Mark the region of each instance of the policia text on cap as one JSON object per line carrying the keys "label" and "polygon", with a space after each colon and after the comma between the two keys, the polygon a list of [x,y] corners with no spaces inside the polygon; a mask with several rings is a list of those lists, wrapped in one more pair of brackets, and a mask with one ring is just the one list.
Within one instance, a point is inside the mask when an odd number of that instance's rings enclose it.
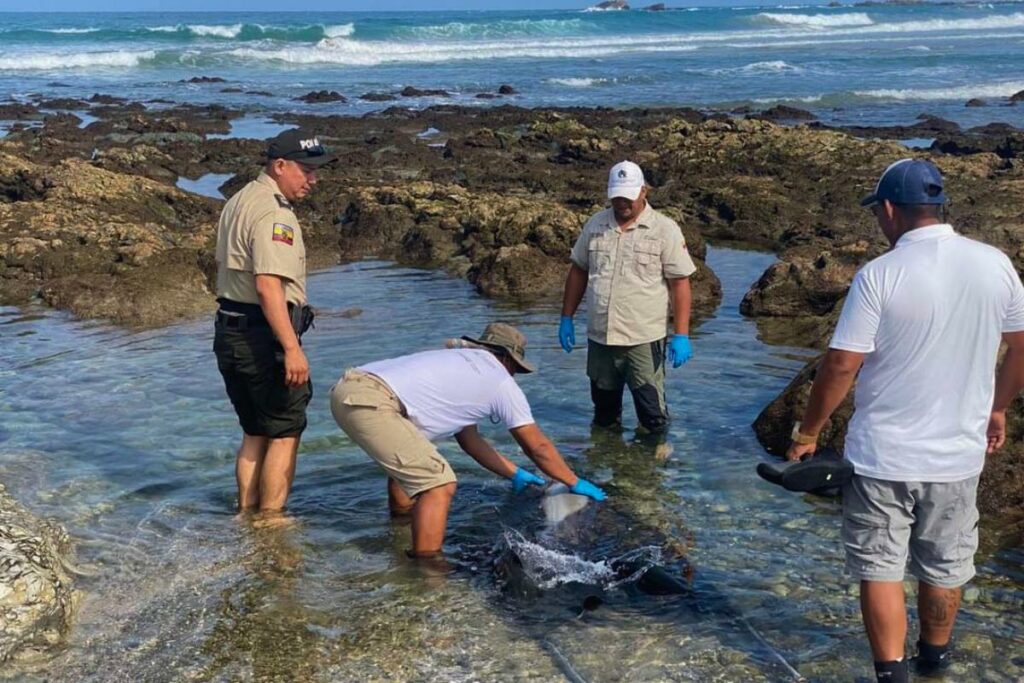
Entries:
{"label": "policia text on cap", "polygon": [[228,395],[237,414],[244,435],[235,461],[240,510],[280,511],[285,506],[295,469],[295,458],[301,434],[306,426],[306,408],[312,395],[308,363],[299,339],[313,321],[305,290],[306,273],[305,250],[301,229],[291,204],[305,197],[316,182],[316,169],[335,160],[314,136],[292,129],[271,140],[263,172],[227,202],[219,220],[216,252],[218,311],[216,315],[214,349]]}

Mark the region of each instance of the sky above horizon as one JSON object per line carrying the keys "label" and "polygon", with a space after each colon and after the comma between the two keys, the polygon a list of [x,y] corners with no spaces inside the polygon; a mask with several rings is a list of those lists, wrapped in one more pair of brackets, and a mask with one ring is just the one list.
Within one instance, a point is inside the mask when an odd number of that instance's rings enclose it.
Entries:
{"label": "sky above horizon", "polygon": [[[126,12],[153,11],[175,12],[190,11],[413,11],[439,10],[508,10],[579,9],[594,4],[600,0],[428,0],[170,0],[35,0],[29,3],[22,0],[0,0],[0,11],[94,12],[101,11]],[[764,0],[674,0],[665,3],[671,6],[733,6],[747,4],[764,4]],[[647,6],[661,0],[634,0],[631,4],[636,7]]]}

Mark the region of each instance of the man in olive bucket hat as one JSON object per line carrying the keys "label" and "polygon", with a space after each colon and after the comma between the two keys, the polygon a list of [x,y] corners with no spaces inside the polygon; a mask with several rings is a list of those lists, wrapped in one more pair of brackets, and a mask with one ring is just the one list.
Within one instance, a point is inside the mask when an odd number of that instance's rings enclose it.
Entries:
{"label": "man in olive bucket hat", "polygon": [[485,468],[510,480],[516,494],[532,484],[543,485],[545,480],[509,461],[479,434],[475,423],[484,419],[504,423],[527,456],[549,477],[570,487],[573,492],[600,501],[606,497],[600,488],[574,474],[551,441],[535,424],[528,402],[513,375],[531,372],[536,368],[525,359],[526,337],[514,327],[500,322],[489,324],[480,338],[464,337],[452,348],[427,351],[370,363],[348,371],[331,390],[331,410],[340,428],[387,472],[389,508],[394,516],[412,514],[413,556],[430,557],[441,552],[450,503],[456,489],[456,475],[432,442],[454,434],[461,448]]}

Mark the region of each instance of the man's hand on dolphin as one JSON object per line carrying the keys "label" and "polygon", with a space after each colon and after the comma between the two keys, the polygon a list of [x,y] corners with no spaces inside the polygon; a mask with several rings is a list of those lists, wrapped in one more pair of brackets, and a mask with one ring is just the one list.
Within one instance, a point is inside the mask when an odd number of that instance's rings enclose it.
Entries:
{"label": "man's hand on dolphin", "polygon": [[574,494],[586,496],[598,502],[604,501],[608,495],[600,488],[587,480],[579,478],[575,484],[569,489]]}
{"label": "man's hand on dolphin", "polygon": [[512,489],[515,494],[519,494],[530,485],[544,486],[546,482],[544,479],[523,468],[517,468],[514,474],[511,478]]}

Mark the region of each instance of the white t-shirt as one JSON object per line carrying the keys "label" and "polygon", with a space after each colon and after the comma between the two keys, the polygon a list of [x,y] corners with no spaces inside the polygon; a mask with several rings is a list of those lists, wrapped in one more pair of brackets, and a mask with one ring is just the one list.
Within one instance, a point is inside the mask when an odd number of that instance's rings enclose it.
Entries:
{"label": "white t-shirt", "polygon": [[449,436],[484,419],[504,424],[509,430],[535,423],[527,399],[511,375],[491,352],[478,349],[445,349],[428,351],[371,363],[358,368],[380,378],[394,391],[406,409],[410,420],[432,441]]}
{"label": "white t-shirt", "polygon": [[855,389],[855,412],[848,429],[845,452],[858,474],[883,480],[937,482],[959,481],[982,472],[987,442],[986,432],[993,401],[995,368],[1002,332],[1024,331],[1024,288],[1010,260],[1000,250],[956,234],[950,225],[936,225],[910,231],[900,238],[893,250],[865,265],[853,279],[830,348],[867,354]]}

